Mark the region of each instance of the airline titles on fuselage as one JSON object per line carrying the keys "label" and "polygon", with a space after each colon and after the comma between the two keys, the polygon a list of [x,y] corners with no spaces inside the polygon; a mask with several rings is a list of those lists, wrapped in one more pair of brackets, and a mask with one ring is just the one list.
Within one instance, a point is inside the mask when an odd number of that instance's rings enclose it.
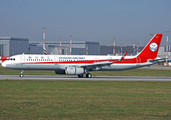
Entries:
{"label": "airline titles on fuselage", "polygon": [[53,61],[53,58],[52,60],[50,56],[43,57],[45,56],[37,57],[39,56],[29,56],[25,59],[28,61]]}
{"label": "airline titles on fuselage", "polygon": [[[43,60],[52,61],[53,59],[53,58],[49,56],[29,56],[25,59],[28,61],[33,61],[31,60],[35,61],[33,60],[38,61],[45,61]],[[68,60],[85,60],[85,57],[59,57],[59,61]]]}
{"label": "airline titles on fuselage", "polygon": [[85,57],[59,57],[59,59],[85,59]]}

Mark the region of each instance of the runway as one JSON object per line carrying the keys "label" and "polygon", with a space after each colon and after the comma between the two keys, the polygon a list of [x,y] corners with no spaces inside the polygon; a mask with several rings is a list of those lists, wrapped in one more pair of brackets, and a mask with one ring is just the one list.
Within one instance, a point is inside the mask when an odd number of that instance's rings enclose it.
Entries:
{"label": "runway", "polygon": [[70,81],[74,80],[79,81],[171,81],[171,77],[148,77],[140,76],[142,77],[136,76],[92,76],[92,78],[88,78],[84,77],[83,78],[79,78],[76,76],[67,76],[51,75],[25,75],[24,77],[20,78],[19,75],[0,75],[0,80],[63,80]]}

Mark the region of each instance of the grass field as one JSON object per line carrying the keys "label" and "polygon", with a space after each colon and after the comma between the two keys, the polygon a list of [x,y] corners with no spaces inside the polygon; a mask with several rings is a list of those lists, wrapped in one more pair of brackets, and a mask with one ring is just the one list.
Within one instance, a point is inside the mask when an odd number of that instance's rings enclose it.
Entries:
{"label": "grass field", "polygon": [[[160,70],[144,69],[131,69],[133,70],[117,71],[97,71],[89,72],[94,76],[103,76],[101,75],[106,76],[171,76],[171,70]],[[25,70],[24,73],[24,75],[56,75],[54,71],[44,71],[38,70],[40,71],[30,70]],[[3,68],[4,67],[0,66],[0,74],[3,75],[19,75],[21,71],[19,70],[15,70]]]}
{"label": "grass field", "polygon": [[33,81],[24,81],[2,80],[0,83],[0,119],[59,119],[98,119],[119,119],[136,120],[153,119],[157,120],[166,119],[171,120],[171,82],[134,82],[104,81]]}

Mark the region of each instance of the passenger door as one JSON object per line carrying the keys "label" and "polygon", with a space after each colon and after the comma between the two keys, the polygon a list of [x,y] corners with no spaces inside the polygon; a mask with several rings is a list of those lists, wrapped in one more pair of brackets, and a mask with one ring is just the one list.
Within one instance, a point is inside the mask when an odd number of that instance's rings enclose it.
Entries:
{"label": "passenger door", "polygon": [[95,57],[94,62],[99,62],[98,58],[96,58]]}
{"label": "passenger door", "polygon": [[137,64],[139,66],[140,66],[141,60],[141,58],[139,57],[136,58]]}
{"label": "passenger door", "polygon": [[21,64],[25,64],[25,57],[26,56],[22,55],[20,57],[20,62]]}
{"label": "passenger door", "polygon": [[58,64],[59,62],[59,58],[60,57],[56,56],[54,58],[54,64]]}

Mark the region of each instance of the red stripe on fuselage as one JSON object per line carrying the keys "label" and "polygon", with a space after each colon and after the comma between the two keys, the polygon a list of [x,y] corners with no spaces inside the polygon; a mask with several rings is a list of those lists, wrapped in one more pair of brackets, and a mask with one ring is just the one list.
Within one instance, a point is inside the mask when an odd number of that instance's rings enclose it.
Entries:
{"label": "red stripe on fuselage", "polygon": [[118,62],[117,63],[118,59],[109,59],[105,60],[107,59],[103,60],[89,60],[75,61],[77,60],[73,61],[57,61],[43,62],[36,61],[32,62],[34,61],[30,62],[29,60],[29,62],[17,63],[15,64],[92,64],[96,62],[102,62],[106,61],[113,62],[112,64],[126,64],[133,63],[131,64],[140,63],[148,62],[144,60],[145,61],[141,61],[140,58],[134,58],[132,59],[125,59],[122,61]]}

